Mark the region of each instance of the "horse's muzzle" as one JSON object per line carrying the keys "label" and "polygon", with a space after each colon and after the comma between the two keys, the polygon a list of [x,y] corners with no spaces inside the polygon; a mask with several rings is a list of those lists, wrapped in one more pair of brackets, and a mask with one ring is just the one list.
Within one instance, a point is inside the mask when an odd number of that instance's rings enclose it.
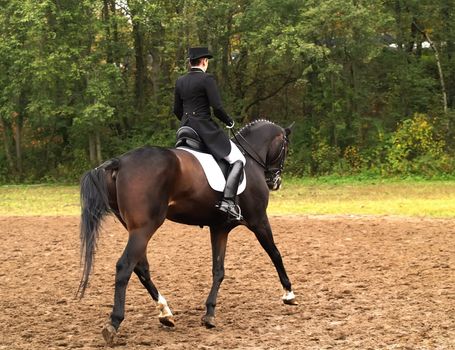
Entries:
{"label": "horse's muzzle", "polygon": [[280,175],[276,175],[269,179],[267,179],[267,183],[269,190],[275,191],[280,189],[281,188],[282,180]]}

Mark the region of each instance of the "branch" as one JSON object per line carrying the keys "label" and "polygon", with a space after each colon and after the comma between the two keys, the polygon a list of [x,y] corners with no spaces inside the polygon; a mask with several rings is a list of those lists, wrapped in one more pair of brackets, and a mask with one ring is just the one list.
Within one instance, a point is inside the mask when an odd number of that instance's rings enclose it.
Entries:
{"label": "branch", "polygon": [[252,101],[245,109],[245,113],[253,106],[258,103],[262,101],[264,101],[274,96],[279,93],[282,89],[286,87],[288,84],[296,82],[298,79],[298,77],[293,77],[289,76],[279,87],[268,94],[266,95],[261,96]]}

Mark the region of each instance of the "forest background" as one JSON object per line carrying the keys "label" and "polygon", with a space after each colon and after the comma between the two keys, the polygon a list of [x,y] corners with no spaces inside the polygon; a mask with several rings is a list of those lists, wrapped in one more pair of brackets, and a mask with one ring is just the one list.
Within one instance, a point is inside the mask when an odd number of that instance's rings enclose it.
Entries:
{"label": "forest background", "polygon": [[216,76],[226,109],[239,126],[259,118],[264,118],[286,126],[295,120],[291,152],[285,171],[294,176],[348,175],[450,177],[455,169],[455,0],[90,0],[0,0],[0,183],[77,181],[83,172],[107,159],[144,144],[173,146],[178,121],[172,113],[174,81],[187,70],[187,49],[191,46],[208,46],[215,56],[208,70]]}

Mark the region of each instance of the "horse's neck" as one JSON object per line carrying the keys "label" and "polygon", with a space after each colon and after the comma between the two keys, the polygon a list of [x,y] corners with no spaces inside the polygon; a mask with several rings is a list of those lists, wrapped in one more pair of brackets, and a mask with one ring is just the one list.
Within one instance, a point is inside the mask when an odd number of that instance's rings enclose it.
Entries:
{"label": "horse's neck", "polygon": [[276,131],[269,128],[259,127],[250,130],[243,138],[248,142],[248,145],[253,149],[255,154],[251,156],[259,155],[262,161],[265,163],[268,151],[271,143],[276,135]]}

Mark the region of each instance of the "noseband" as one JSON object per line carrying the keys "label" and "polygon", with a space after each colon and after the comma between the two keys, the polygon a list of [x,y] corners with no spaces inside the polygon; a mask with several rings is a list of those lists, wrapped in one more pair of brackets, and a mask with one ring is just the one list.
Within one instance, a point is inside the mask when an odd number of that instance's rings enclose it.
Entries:
{"label": "noseband", "polygon": [[[282,171],[283,171],[285,160],[286,147],[289,143],[289,140],[285,133],[283,133],[283,140],[281,146],[280,151],[277,157],[272,161],[262,160],[260,156],[256,151],[250,144],[243,136],[240,132],[233,135],[238,144],[243,150],[247,154],[258,164],[263,168],[267,184],[272,186],[276,186],[280,180]],[[252,152],[248,151],[240,141],[237,137],[238,134],[243,141],[248,147]],[[279,159],[279,167],[271,167],[267,164],[275,164]]]}

